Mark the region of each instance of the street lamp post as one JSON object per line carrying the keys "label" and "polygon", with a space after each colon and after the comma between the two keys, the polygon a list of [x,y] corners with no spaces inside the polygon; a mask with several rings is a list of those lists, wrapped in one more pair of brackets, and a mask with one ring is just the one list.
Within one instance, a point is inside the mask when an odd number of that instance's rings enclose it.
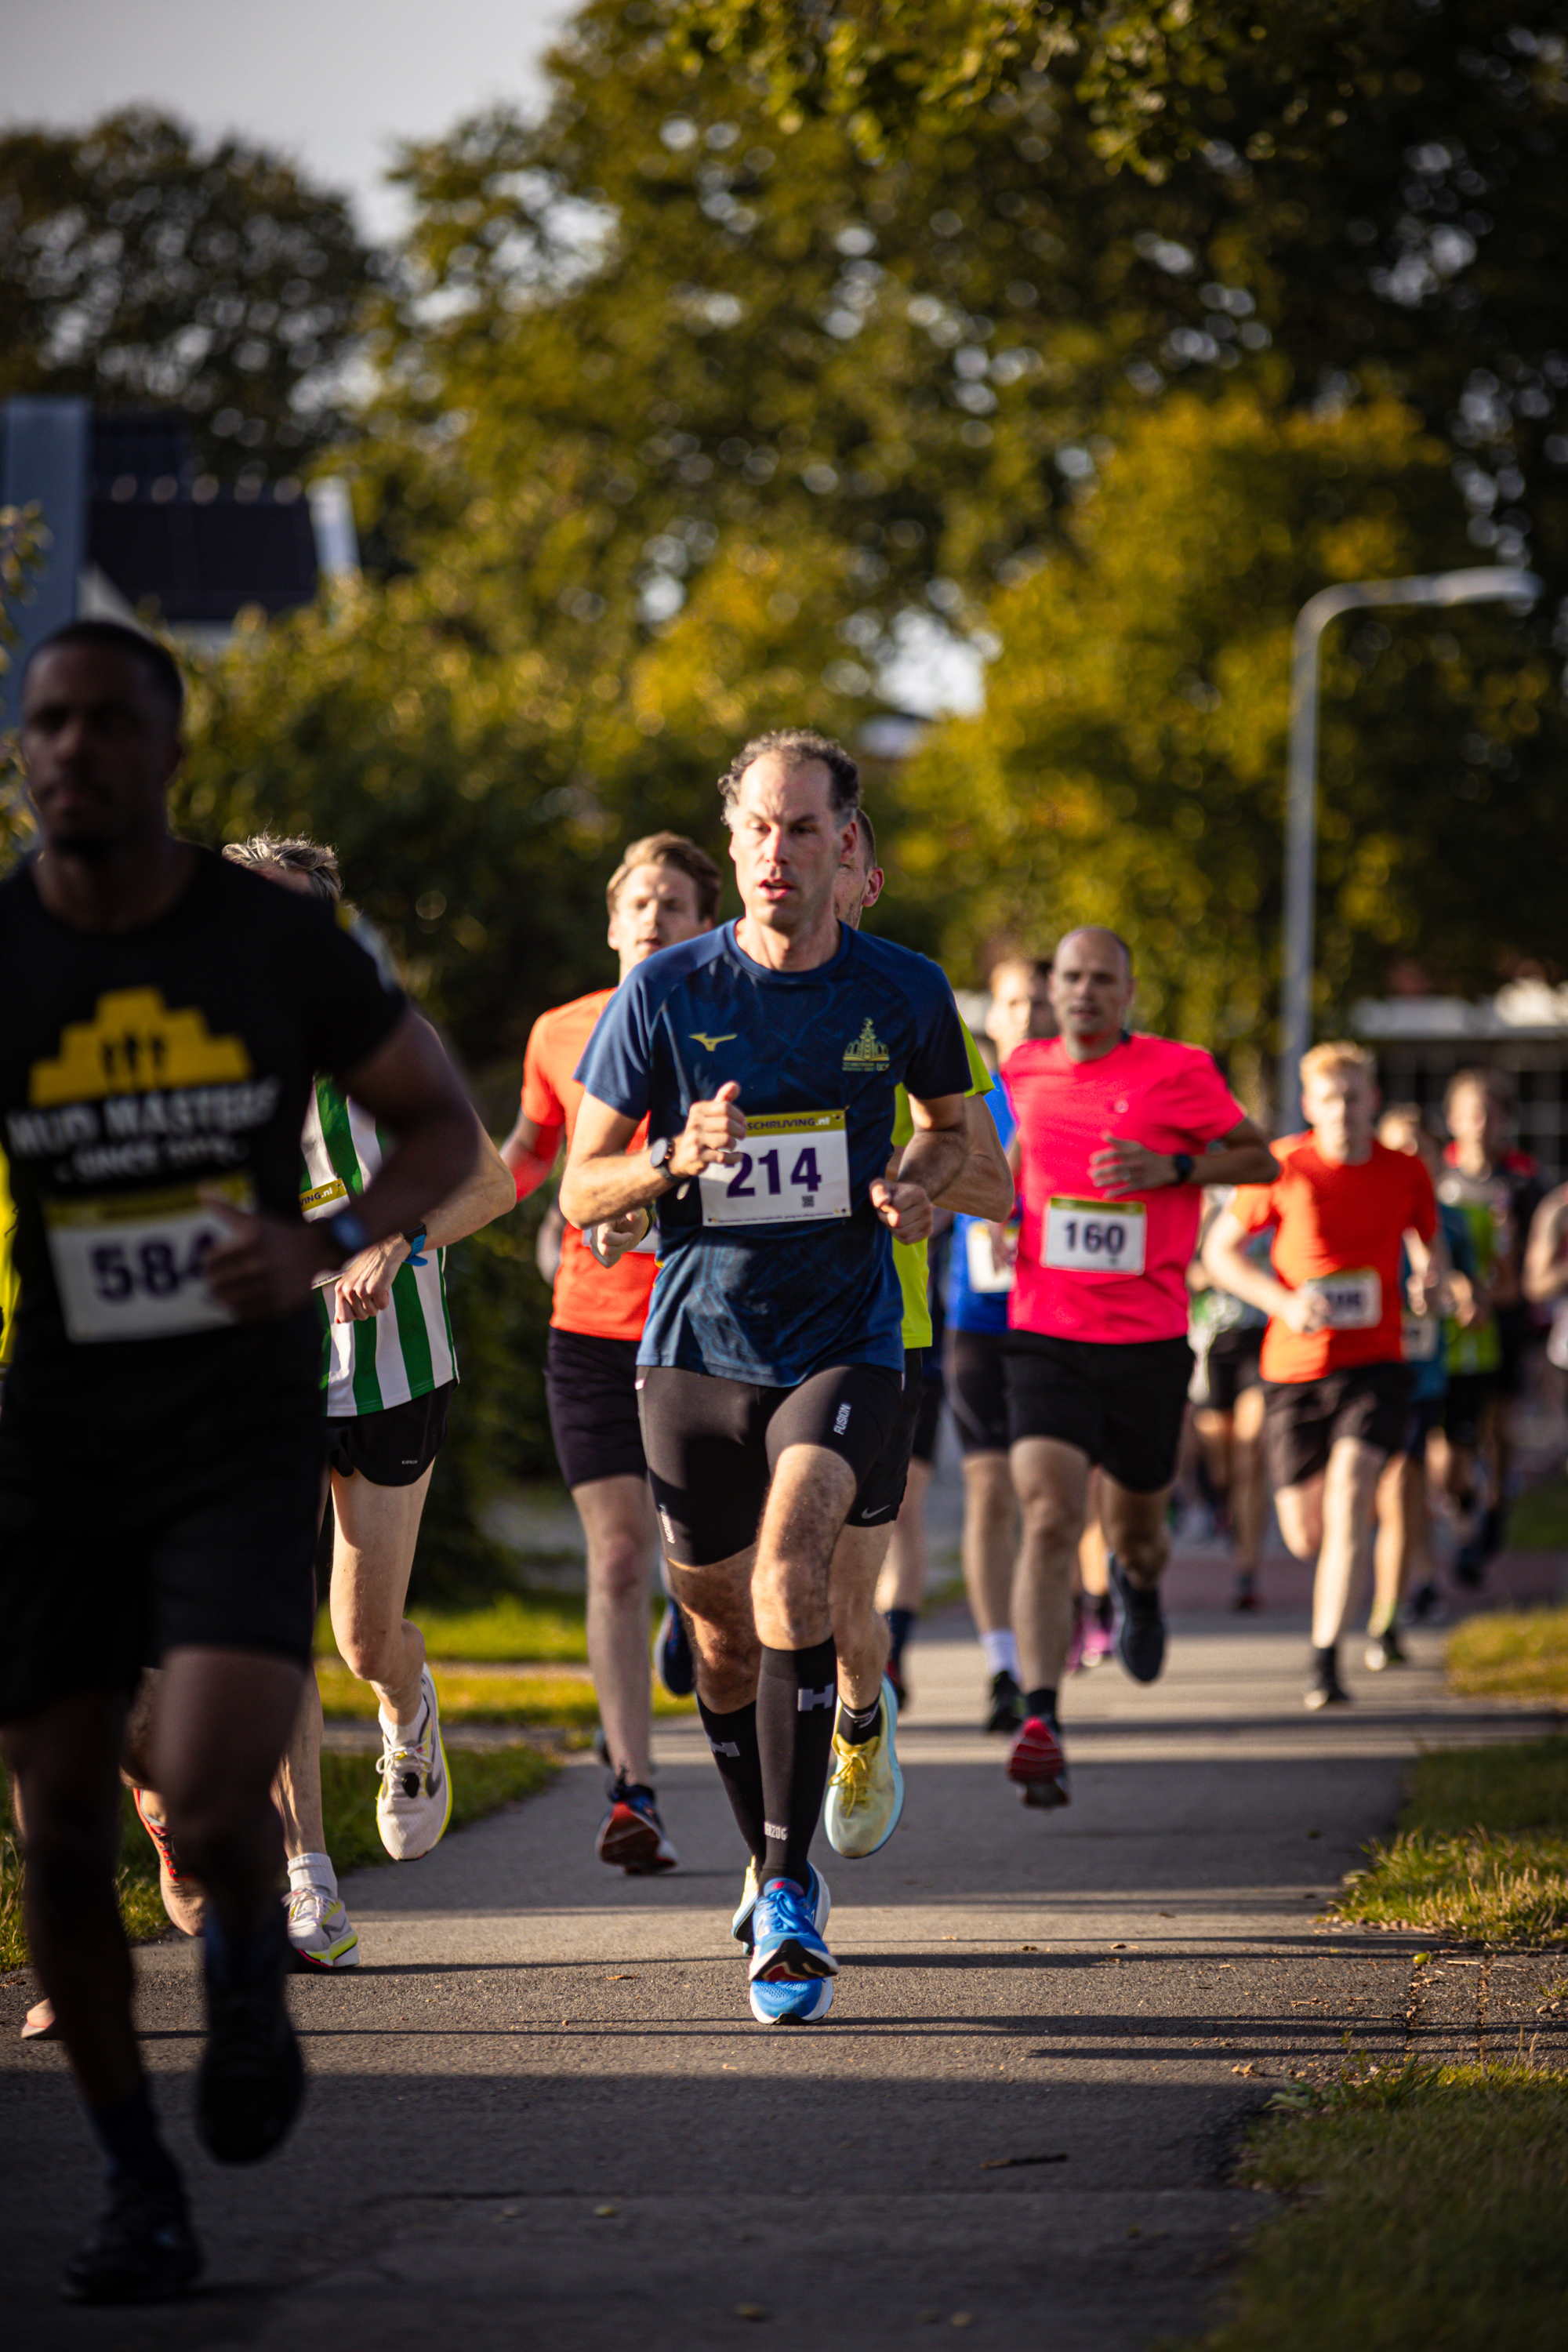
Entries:
{"label": "street lamp post", "polygon": [[1282,1131],[1297,1124],[1300,1063],[1310,1042],[1317,832],[1317,750],[1321,638],[1329,623],[1347,611],[1373,607],[1447,606],[1483,601],[1531,601],[1542,593],[1542,583],[1531,572],[1500,566],[1328,587],[1310,598],[1297,615],[1292,640],[1291,699],[1284,887],[1282,1047],[1279,1066],[1278,1125]]}

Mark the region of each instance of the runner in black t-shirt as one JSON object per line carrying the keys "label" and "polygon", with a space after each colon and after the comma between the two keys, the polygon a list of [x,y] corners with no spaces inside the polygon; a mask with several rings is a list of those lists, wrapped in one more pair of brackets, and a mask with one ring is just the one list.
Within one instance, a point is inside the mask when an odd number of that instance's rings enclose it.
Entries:
{"label": "runner in black t-shirt", "polygon": [[[121,1737],[128,1696],[145,1663],[163,1666],[153,1763],[178,1852],[206,1889],[207,2043],[197,2087],[197,2123],[213,2154],[234,2162],[267,2154],[299,2106],[303,2072],[281,1994],[288,1948],[275,1895],[282,1843],[268,1790],[298,1705],[311,1635],[311,1564],[325,1445],[312,1282],[387,1233],[413,1226],[466,1176],[475,1150],[472,1115],[438,1046],[330,913],[170,835],[165,802],[180,753],[181,679],[161,646],[111,623],[77,623],[44,643],[24,674],[22,746],[43,848],[0,885],[0,1136],[9,1166],[21,1303],[0,1438],[0,1742],[22,1803],[31,1948],[110,2172],[110,2202],[97,2231],[67,2269],[65,2292],[89,2301],[149,2300],[182,2292],[201,2267],[178,2175],[158,2134],[138,2055],[113,1880]],[[397,1138],[381,1172],[350,1211],[308,1226],[299,1218],[298,1137],[316,1070],[337,1076]]]}

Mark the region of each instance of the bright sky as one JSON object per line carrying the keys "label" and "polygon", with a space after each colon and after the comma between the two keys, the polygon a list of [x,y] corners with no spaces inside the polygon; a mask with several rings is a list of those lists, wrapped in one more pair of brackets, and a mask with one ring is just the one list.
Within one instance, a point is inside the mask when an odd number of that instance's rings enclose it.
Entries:
{"label": "bright sky", "polygon": [[48,0],[42,6],[5,6],[5,70],[0,81],[0,121],[77,127],[116,107],[144,100],[164,107],[206,132],[237,131],[285,149],[317,179],[352,192],[364,227],[378,236],[395,230],[399,201],[380,178],[398,138],[430,136],[496,99],[536,102],[543,88],[537,64],[573,9],[572,0],[268,0],[264,8],[220,0]]}

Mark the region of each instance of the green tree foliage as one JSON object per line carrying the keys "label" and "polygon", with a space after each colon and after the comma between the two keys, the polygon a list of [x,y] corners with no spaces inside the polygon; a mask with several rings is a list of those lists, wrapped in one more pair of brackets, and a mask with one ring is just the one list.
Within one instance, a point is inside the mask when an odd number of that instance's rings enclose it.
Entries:
{"label": "green tree foliage", "polygon": [[[1130,939],[1140,973],[1142,1019],[1240,1055],[1256,1072],[1275,995],[1291,621],[1324,579],[1393,577],[1464,559],[1465,537],[1447,494],[1444,450],[1392,397],[1304,412],[1238,381],[1216,400],[1179,394],[1133,424],[1073,509],[1070,552],[998,601],[995,624],[1006,650],[991,673],[984,715],[936,731],[907,779],[906,864],[949,911],[947,945],[957,973],[1004,944],[1045,950],[1075,923],[1105,921]],[[1499,984],[1503,943],[1548,939],[1568,877],[1554,799],[1568,737],[1548,662],[1496,617],[1460,610],[1442,617],[1383,614],[1339,623],[1328,641],[1321,747],[1320,1005],[1337,1021],[1352,995],[1378,989],[1392,958],[1416,955],[1442,982],[1465,991]]]}
{"label": "green tree foliage", "polygon": [[[16,605],[26,600],[30,576],[38,564],[42,551],[42,533],[38,508],[0,507],[0,675],[9,669],[18,634],[14,614]],[[31,826],[23,804],[23,782],[14,733],[0,734],[0,871],[10,863]]]}
{"label": "green tree foliage", "polygon": [[313,186],[277,154],[230,137],[205,146],[179,121],[139,107],[110,115],[82,133],[16,127],[0,135],[0,394],[89,394],[101,408],[177,407],[185,413],[204,467],[225,480],[247,464],[274,474],[291,472],[343,429],[334,377],[354,348],[377,268],[341,195]]}

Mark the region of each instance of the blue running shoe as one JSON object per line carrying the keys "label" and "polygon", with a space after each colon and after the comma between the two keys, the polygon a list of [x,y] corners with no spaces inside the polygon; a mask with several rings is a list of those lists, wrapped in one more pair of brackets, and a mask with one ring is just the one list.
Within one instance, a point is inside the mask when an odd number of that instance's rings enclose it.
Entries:
{"label": "blue running shoe", "polygon": [[658,1637],[655,1654],[658,1677],[668,1695],[678,1698],[690,1697],[695,1690],[695,1667],[687,1625],[675,1601],[668,1600]]}
{"label": "blue running shoe", "polygon": [[[753,1917],[762,1883],[755,1858],[749,1859],[740,1903],[732,1917],[731,1935],[750,1954],[754,1943]],[[811,1901],[814,1924],[818,1935],[824,1934],[831,1908],[831,1896],[826,1881],[814,1867],[807,1865],[810,1874],[807,1892]]]}
{"label": "blue running shoe", "polygon": [[781,1877],[767,1880],[759,1895],[752,1917],[753,1942],[748,1970],[750,1980],[773,1982],[824,1979],[837,1975],[838,1966],[816,1924],[816,1904],[794,1882]]}
{"label": "blue running shoe", "polygon": [[750,2006],[755,2021],[771,2024],[802,2024],[822,2021],[831,2008],[835,1988],[832,1979],[790,1979],[778,1981],[753,1980],[749,1987]]}
{"label": "blue running shoe", "polygon": [[1118,1604],[1117,1652],[1125,1669],[1132,1678],[1145,1685],[1154,1683],[1163,1667],[1166,1643],[1166,1627],[1158,1587],[1144,1588],[1134,1585],[1113,1553],[1108,1559],[1110,1579]]}

